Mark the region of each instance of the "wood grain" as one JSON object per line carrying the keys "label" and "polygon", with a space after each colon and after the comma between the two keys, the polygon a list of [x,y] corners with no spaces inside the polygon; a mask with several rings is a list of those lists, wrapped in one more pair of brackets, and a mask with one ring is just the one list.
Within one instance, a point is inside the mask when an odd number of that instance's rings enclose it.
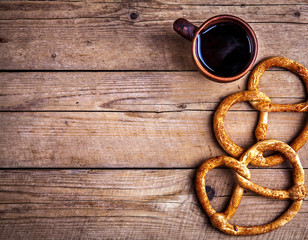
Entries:
{"label": "wood grain", "polygon": [[[0,235],[1,239],[32,238],[60,239],[67,238],[98,238],[137,239],[170,239],[183,238],[187,239],[232,238],[217,231],[212,227],[197,200],[194,188],[195,169],[182,170],[0,170],[0,177],[0,227]],[[244,196],[238,211],[231,220],[232,224],[245,225],[253,225],[265,223],[271,221],[282,213],[289,206],[289,201],[279,201],[256,197],[253,193],[247,192]],[[206,179],[207,185],[214,189],[215,193],[211,202],[214,208],[220,211],[226,206],[235,183],[233,174],[229,170],[219,169],[214,169]],[[294,219],[280,229],[258,237],[243,237],[243,239],[305,239],[307,232],[305,221],[308,215],[307,201],[305,201],[301,209]],[[286,169],[267,170],[253,169],[251,171],[254,181],[261,184],[267,179],[267,187],[285,189],[290,186],[291,171]]]}
{"label": "wood grain", "polygon": [[[18,8],[21,3],[3,3],[0,15],[7,19],[0,20],[0,70],[14,70],[18,69],[27,70],[195,70],[191,55],[191,43],[177,35],[172,29],[173,21],[180,17],[186,17],[194,23],[199,25],[208,18],[218,14],[227,13],[236,15],[250,22],[257,35],[259,43],[259,49],[258,60],[275,55],[281,55],[308,65],[305,55],[307,47],[308,20],[307,5],[256,5],[210,6],[199,4],[177,5],[157,2],[153,4],[144,2],[123,4],[118,7],[119,3],[109,4],[107,8],[95,4],[77,3],[54,3],[28,2]],[[137,13],[137,19],[130,19],[131,12]],[[55,15],[53,8],[60,9]],[[15,19],[15,15],[21,17],[21,19]],[[56,18],[50,17],[51,13]],[[90,18],[87,14],[94,15]],[[23,11],[24,7],[29,11]],[[43,8],[47,8],[47,12]]]}
{"label": "wood grain", "polygon": [[[188,16],[192,15],[192,20],[202,22],[206,20],[206,17],[214,12],[221,13],[227,13],[239,16],[250,22],[285,22],[308,23],[308,13],[307,2],[303,1],[291,1],[284,3],[281,1],[271,1],[266,3],[259,1],[240,1],[236,4],[229,1],[195,1],[191,2],[183,1],[153,1],[149,2],[139,1],[133,1],[111,2],[103,1],[89,0],[85,1],[15,1],[2,1],[0,4],[1,20],[23,19],[56,19],[85,18],[109,18],[113,20],[119,19],[125,21],[138,20],[138,22],[147,21],[169,21],[180,16]],[[134,12],[139,14],[136,19],[131,19],[130,14]]]}
{"label": "wood grain", "polygon": [[[151,113],[133,112],[4,112],[0,113],[1,124],[0,129],[0,166],[5,167],[117,167],[157,167],[161,168],[168,167],[195,167],[199,165],[200,161],[218,155],[225,154],[217,144],[212,131],[212,121],[213,111],[184,111],[180,112]],[[230,111],[226,117],[226,130],[230,137],[238,144],[246,148],[251,146],[255,143],[253,132],[257,122],[258,113],[254,111]],[[269,119],[268,138],[278,139],[287,142],[291,141],[299,132],[307,120],[304,113],[271,113]],[[307,149],[307,143],[299,152],[304,167],[308,167]]]}
{"label": "wood grain", "polygon": [[[197,72],[191,57],[191,43],[177,35],[172,28],[173,21],[182,16],[199,26],[205,19],[220,14],[230,14],[238,16],[249,22],[257,34],[259,45],[258,61],[270,56],[281,55],[296,60],[307,67],[308,9],[307,0],[225,0],[217,1],[207,0],[117,1],[111,0],[101,1],[93,0],[17,1],[0,1],[0,239],[234,239],[214,229],[201,208],[194,189],[194,180],[197,167],[206,159],[219,155],[226,155],[216,142],[212,128],[212,118],[217,105],[229,94],[247,89],[248,76],[229,84],[220,84],[209,81]],[[275,219],[290,206],[290,201],[279,201],[263,198],[247,191],[236,214],[230,223],[242,225],[264,224]],[[308,97],[301,81],[293,74],[273,68],[265,73],[259,86],[274,102],[285,103],[303,102]],[[246,102],[232,107],[225,120],[226,131],[235,142],[246,148],[255,143],[254,132],[258,115]],[[270,113],[268,138],[291,142],[307,122],[307,113]],[[213,207],[221,212],[227,205],[235,183],[234,173],[230,169],[220,168],[209,172],[206,181]],[[250,168],[253,182],[270,188],[287,189],[292,186],[292,172],[290,164],[284,163],[273,168]],[[308,207],[306,198],[300,211],[290,223],[275,231],[260,236],[244,237],[242,239],[283,239],[308,240],[308,231],[307,227]],[[306,144],[298,153],[307,176],[308,162],[308,148]]]}
{"label": "wood grain", "polygon": [[[153,111],[157,112],[168,111],[197,110],[215,110],[222,99],[231,94],[237,92],[247,90],[248,75],[237,81],[226,84],[222,84],[209,81],[198,72],[1,72],[0,77],[0,110],[5,111],[125,111]],[[303,82],[293,73],[286,71],[266,71],[260,81],[260,90],[268,95],[275,103],[292,103],[305,101],[306,96]],[[246,104],[237,104],[232,108],[238,110],[251,110]]]}

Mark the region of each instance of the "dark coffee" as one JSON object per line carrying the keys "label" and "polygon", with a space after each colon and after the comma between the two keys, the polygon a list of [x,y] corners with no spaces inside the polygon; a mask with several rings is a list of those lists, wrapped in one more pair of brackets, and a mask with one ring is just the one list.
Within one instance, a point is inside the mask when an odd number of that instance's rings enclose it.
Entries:
{"label": "dark coffee", "polygon": [[197,52],[198,57],[203,66],[210,72],[215,75],[225,77],[231,77],[236,75],[242,72],[249,63],[251,56],[251,47],[250,40],[248,36],[244,30],[236,24],[231,22],[221,22],[223,23],[218,23],[205,30],[201,31],[196,40]]}

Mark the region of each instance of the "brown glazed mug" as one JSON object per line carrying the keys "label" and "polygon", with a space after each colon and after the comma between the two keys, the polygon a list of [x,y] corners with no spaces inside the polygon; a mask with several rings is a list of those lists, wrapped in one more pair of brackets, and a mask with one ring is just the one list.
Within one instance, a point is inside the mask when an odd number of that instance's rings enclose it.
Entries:
{"label": "brown glazed mug", "polygon": [[174,22],[173,27],[176,32],[187,39],[192,41],[192,53],[194,61],[199,69],[204,75],[212,80],[219,82],[230,82],[238,79],[245,75],[251,68],[256,60],[258,49],[258,45],[256,36],[252,28],[243,20],[235,16],[229,15],[220,15],[211,18],[203,23],[199,28],[181,17]]}

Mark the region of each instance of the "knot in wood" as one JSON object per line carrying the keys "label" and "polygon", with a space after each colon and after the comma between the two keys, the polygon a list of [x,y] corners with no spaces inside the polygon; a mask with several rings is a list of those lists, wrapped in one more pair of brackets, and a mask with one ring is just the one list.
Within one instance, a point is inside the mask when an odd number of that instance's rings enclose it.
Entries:
{"label": "knot in wood", "polygon": [[133,12],[130,14],[130,18],[133,20],[136,20],[138,18],[139,14],[135,12]]}

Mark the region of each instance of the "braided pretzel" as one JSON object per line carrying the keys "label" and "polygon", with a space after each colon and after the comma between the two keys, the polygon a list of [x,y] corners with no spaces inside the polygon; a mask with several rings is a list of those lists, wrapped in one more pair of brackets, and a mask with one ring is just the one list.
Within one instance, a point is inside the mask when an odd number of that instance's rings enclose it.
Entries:
{"label": "braided pretzel", "polygon": [[[244,153],[238,161],[234,158],[223,156],[212,158],[206,161],[199,167],[196,178],[196,188],[197,194],[203,208],[207,214],[209,216],[213,226],[225,233],[232,235],[253,235],[265,233],[276,229],[282,226],[291,220],[296,214],[300,210],[303,200],[307,194],[307,189],[304,183],[304,172],[297,154],[290,146],[280,141],[274,140],[266,140],[257,143]],[[264,225],[244,227],[230,224],[228,222],[235,213],[239,205],[243,192],[244,187],[266,197],[280,199],[291,199],[294,201],[287,211],[277,219],[270,223]],[[249,181],[251,177],[249,169],[246,166],[266,150],[275,150],[283,153],[293,166],[294,170],[294,183],[295,185],[288,190],[273,190],[255,184]],[[226,211],[222,213],[217,213],[211,206],[205,190],[205,176],[209,170],[224,165],[236,171],[238,183],[232,196],[228,207]]]}

